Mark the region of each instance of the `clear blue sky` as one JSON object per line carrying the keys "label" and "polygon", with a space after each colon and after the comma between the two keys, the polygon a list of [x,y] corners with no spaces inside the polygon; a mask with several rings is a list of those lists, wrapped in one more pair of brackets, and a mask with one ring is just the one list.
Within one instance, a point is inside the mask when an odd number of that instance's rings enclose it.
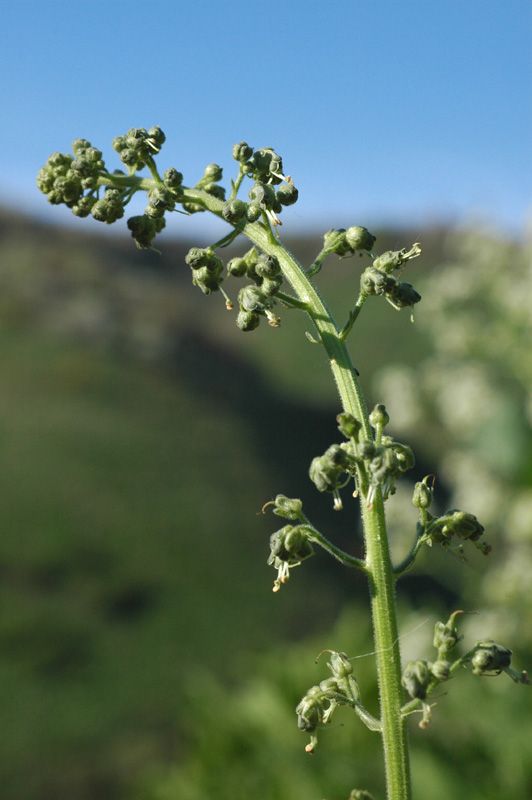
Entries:
{"label": "clear blue sky", "polygon": [[[301,202],[284,214],[293,227],[302,227],[307,219],[319,226],[388,223],[403,224],[477,216],[518,231],[531,216],[532,66],[532,3],[528,0],[404,0],[359,0],[333,2],[215,2],[211,0],[115,0],[82,2],[3,0],[0,39],[2,98],[0,203],[9,197],[32,212],[48,213],[34,186],[34,174],[52,150],[68,150],[72,139],[81,135],[108,152],[112,138],[132,126],[162,125],[169,139],[159,159],[163,166],[177,166],[191,184],[210,160],[231,166],[230,145],[243,138],[255,146],[274,146],[284,157],[285,167],[300,189]],[[52,209],[56,221],[72,216],[65,209]]]}

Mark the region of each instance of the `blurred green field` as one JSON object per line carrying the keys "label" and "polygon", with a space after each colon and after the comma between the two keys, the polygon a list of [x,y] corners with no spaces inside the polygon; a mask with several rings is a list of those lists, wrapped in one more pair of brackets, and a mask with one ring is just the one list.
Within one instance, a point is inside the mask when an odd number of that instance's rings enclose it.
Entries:
{"label": "blurred green field", "polygon": [[[187,243],[162,243],[163,256],[136,252],[129,242],[49,228],[18,216],[0,217],[0,291],[1,335],[0,450],[4,523],[0,547],[0,718],[5,732],[0,750],[1,797],[7,800],[145,800],[198,800],[205,797],[242,800],[259,792],[265,800],[344,800],[352,774],[378,789],[380,770],[373,745],[354,719],[323,735],[323,754],[306,759],[292,706],[315,679],[314,655],[331,643],[331,626],[338,622],[337,638],[348,651],[366,652],[370,648],[365,586],[321,557],[307,564],[278,596],[272,596],[267,541],[277,523],[259,514],[262,504],[277,492],[302,496],[314,520],[352,548],[351,518],[331,513],[329,498],[316,497],[306,476],[309,460],[335,439],[336,402],[321,352],[306,342],[302,321],[286,312],[280,330],[262,329],[247,337],[237,331],[219,299],[195,293],[181,264]],[[457,593],[465,590],[468,608],[486,607],[481,625],[510,635],[509,645],[532,665],[532,602],[529,589],[532,537],[527,536],[532,462],[525,401],[529,383],[521,306],[493,288],[491,317],[477,326],[478,342],[470,336],[461,352],[444,347],[447,363],[433,355],[454,329],[449,310],[421,304],[415,326],[381,302],[363,317],[352,354],[372,397],[397,405],[396,418],[418,450],[418,475],[434,470],[443,444],[455,459],[440,464],[440,503],[461,497],[456,477],[468,453],[477,453],[472,469],[486,475],[487,489],[470,498],[490,520],[499,555],[489,560],[473,557],[467,562],[424,554],[418,575],[405,581],[404,630],[455,607]],[[476,683],[466,676],[441,702],[434,728],[423,735],[413,726],[414,762],[420,797],[522,800],[532,794],[531,694],[503,679]],[[478,426],[446,416],[440,377],[453,369],[451,392],[459,393],[473,358],[477,376],[487,373],[498,390]],[[431,281],[442,280],[436,265],[457,255],[442,231],[426,232],[427,254],[410,279],[430,294]],[[319,278],[341,318],[347,309],[356,263],[333,263]],[[489,258],[508,259],[509,244],[487,242],[474,274],[490,275]],[[423,387],[423,404],[401,418],[401,396],[413,378]],[[382,235],[382,249],[423,238],[406,233]],[[523,276],[527,262],[521,248],[512,244],[511,268]],[[430,624],[425,622],[412,641],[422,648],[430,648]],[[470,317],[474,307],[489,308],[487,291],[464,303]],[[360,665],[367,693],[374,693],[370,659]],[[497,344],[481,342],[490,319],[497,323]],[[312,240],[301,239],[292,246],[303,258],[311,252]],[[394,531],[394,547],[401,548],[410,534],[408,528]],[[518,502],[525,508],[517,523],[507,523]],[[396,498],[399,520],[409,502]],[[511,552],[518,551],[521,573],[517,573]],[[481,245],[465,259],[474,264]],[[492,511],[489,497],[503,498]],[[479,709],[472,719],[463,709]]]}

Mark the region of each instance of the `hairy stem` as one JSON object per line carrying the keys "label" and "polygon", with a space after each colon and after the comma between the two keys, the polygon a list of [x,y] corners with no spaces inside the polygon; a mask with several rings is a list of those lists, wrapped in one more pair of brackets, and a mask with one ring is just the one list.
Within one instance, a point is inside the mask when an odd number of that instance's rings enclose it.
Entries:
{"label": "hairy stem", "polygon": [[[388,543],[382,494],[378,490],[370,507],[361,499],[366,555],[365,565],[369,580],[380,700],[380,710],[388,800],[411,800],[411,789],[406,724],[401,712],[401,663],[396,615],[395,584]],[[299,299],[305,305],[326,351],[340,397],[343,409],[359,418],[365,438],[371,439],[372,435],[366,404],[344,341],[332,316],[302,267],[261,223],[253,223],[245,226],[242,233],[262,250],[278,259],[285,277]],[[222,202],[199,190],[185,190],[184,195],[192,201],[198,200],[214,213],[220,217]]]}

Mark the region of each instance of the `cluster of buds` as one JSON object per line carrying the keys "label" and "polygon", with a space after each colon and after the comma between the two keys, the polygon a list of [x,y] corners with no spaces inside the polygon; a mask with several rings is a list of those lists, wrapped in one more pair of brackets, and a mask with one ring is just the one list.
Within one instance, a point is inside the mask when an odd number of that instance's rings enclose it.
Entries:
{"label": "cluster of buds", "polygon": [[309,689],[296,707],[298,729],[311,734],[310,741],[305,748],[306,752],[313,753],[318,743],[317,730],[328,723],[337,707],[343,705],[354,707],[359,703],[360,694],[358,685],[353,675],[353,668],[346,654],[341,652],[332,651],[330,659],[327,665],[331,673],[331,677],[324,680]]}
{"label": "cluster of buds", "polygon": [[271,148],[263,148],[255,151],[245,142],[240,142],[233,147],[233,156],[240,165],[241,173],[253,179],[254,183],[248,194],[250,204],[239,204],[236,209],[224,208],[223,216],[234,224],[236,223],[226,215],[236,213],[236,222],[242,221],[255,222],[264,213],[275,226],[281,224],[278,214],[282,211],[283,206],[293,205],[298,200],[298,191],[290,177],[283,174],[282,158]]}
{"label": "cluster of buds", "polygon": [[342,510],[342,503],[339,491],[350,479],[356,475],[357,459],[352,452],[350,443],[332,444],[323,455],[315,457],[312,461],[309,470],[309,477],[320,492],[328,491],[333,494],[334,501],[333,506],[335,510]]}
{"label": "cluster of buds", "polygon": [[275,304],[275,296],[278,292],[282,283],[282,273],[278,260],[274,257],[258,252],[256,248],[252,248],[244,256],[235,258],[230,261],[227,268],[229,274],[235,276],[247,276],[255,283],[244,287],[239,291],[238,300],[240,310],[237,319],[237,326],[244,331],[254,330],[259,325],[261,316],[266,318],[270,326],[278,327],[281,319],[272,311]]}
{"label": "cluster of buds", "polygon": [[189,265],[192,271],[192,282],[196,286],[205,294],[209,294],[220,289],[221,284],[223,280],[223,274],[224,266],[221,260],[211,248],[199,248],[193,247],[188,252],[185,258],[185,262]]}
{"label": "cluster of buds", "polygon": [[420,523],[422,538],[428,545],[439,544],[445,548],[450,547],[454,541],[458,541],[457,549],[461,553],[463,549],[462,542],[469,541],[486,556],[491,552],[491,545],[481,540],[485,530],[481,523],[472,513],[454,509],[450,509],[440,516],[433,516],[429,510],[433,499],[432,476],[425,476],[422,481],[415,484],[412,502],[420,511]]}
{"label": "cluster of buds", "polygon": [[352,478],[357,480],[359,473],[363,474],[368,485],[366,499],[368,506],[372,506],[378,486],[382,491],[382,495],[385,500],[395,492],[395,481],[414,465],[415,461],[413,451],[409,446],[396,441],[391,437],[382,435],[383,429],[390,419],[383,404],[377,404],[370,415],[370,422],[375,431],[375,439],[360,439],[361,424],[354,416],[346,412],[337,416],[338,428],[348,441],[344,443],[331,445],[323,455],[313,459],[309,472],[310,478],[320,492],[328,491],[333,493],[335,510],[340,510],[342,506],[339,490],[345,486]]}
{"label": "cluster of buds", "polygon": [[89,215],[97,199],[94,192],[98,185],[98,178],[105,172],[105,167],[101,152],[95,148],[85,139],[78,139],[73,142],[73,155],[56,152],[51,155],[39,172],[37,178],[37,186],[46,196],[49,202],[55,205],[64,204],[77,216],[84,217]]}
{"label": "cluster of buds", "polygon": [[[287,525],[270,535],[270,553],[267,563],[277,569],[277,576],[273,585],[273,591],[278,592],[283,584],[287,582],[289,578],[290,569],[300,565],[305,560],[315,553],[309,538],[308,529],[303,525]],[[278,515],[283,516],[277,511]]]}
{"label": "cluster of buds", "polygon": [[148,130],[144,128],[132,128],[124,135],[119,136],[114,139],[112,144],[113,148],[118,154],[121,160],[129,169],[131,173],[141,170],[146,166],[152,164],[153,156],[159,152],[166,139],[165,134],[159,126],[154,126]]}
{"label": "cluster of buds", "polygon": [[423,718],[419,724],[421,728],[426,728],[430,722],[431,708],[425,701],[428,694],[441,683],[448,680],[456,669],[461,666],[469,667],[474,676],[495,676],[505,672],[515,683],[528,684],[529,680],[526,670],[519,672],[511,667],[512,651],[505,647],[490,640],[480,641],[467,653],[451,662],[450,657],[452,652],[463,637],[459,634],[456,623],[457,617],[463,613],[459,610],[452,613],[446,622],[439,621],[435,623],[433,645],[437,652],[436,661],[420,660],[408,662],[403,672],[402,684],[411,699],[422,701]]}
{"label": "cluster of buds", "polygon": [[406,262],[418,257],[421,253],[420,245],[416,242],[409,250],[405,249],[397,251],[387,251],[375,259],[372,264],[362,273],[360,286],[362,296],[376,295],[383,296],[397,310],[415,305],[421,300],[421,296],[410,283],[398,281],[393,273],[400,271]]}
{"label": "cluster of buds", "polygon": [[331,254],[335,254],[341,257],[351,256],[357,252],[361,255],[365,252],[371,252],[377,238],[371,234],[365,227],[359,226],[352,226],[347,229],[342,228],[329,230],[324,234],[322,254],[326,255]]}
{"label": "cluster of buds", "polygon": [[367,503],[371,507],[378,487],[381,488],[383,499],[386,500],[391,495],[395,493],[396,480],[415,465],[415,458],[412,450],[408,445],[395,441],[391,436],[382,436],[379,445],[375,441],[365,440],[360,443],[358,449],[359,454],[362,460],[368,476],[370,485],[367,497]]}

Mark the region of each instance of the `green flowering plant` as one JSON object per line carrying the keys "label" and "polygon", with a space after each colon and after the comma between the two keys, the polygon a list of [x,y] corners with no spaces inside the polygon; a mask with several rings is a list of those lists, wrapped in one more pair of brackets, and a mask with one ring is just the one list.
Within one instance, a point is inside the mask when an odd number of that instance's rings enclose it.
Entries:
{"label": "green flowering plant", "polygon": [[[244,141],[234,145],[235,175],[227,188],[222,185],[223,169],[215,163],[208,164],[196,184],[187,186],[182,173],[172,166],[161,173],[156,162],[166,137],[160,127],[132,128],[112,142],[124,168],[108,171],[102,153],[84,138],[74,141],[71,154],[53,153],[39,173],[36,183],[52,204],[65,204],[74,215],[112,224],[124,216],[127,205],[138,192],[146,195],[145,213],[128,218],[127,226],[138,248],[149,248],[165,226],[167,214],[208,212],[229,224],[229,233],[215,243],[189,249],[185,259],[194,285],[205,295],[221,294],[230,313],[235,309],[229,282],[244,280],[236,295],[236,326],[245,333],[255,330],[264,320],[273,330],[280,326],[285,313],[303,312],[315,328],[308,341],[324,348],[342,406],[336,422],[343,441],[333,443],[310,463],[309,477],[319,492],[332,494],[334,511],[341,512],[347,499],[358,504],[364,536],[364,555],[360,558],[339,548],[307,519],[301,500],[280,494],[265,506],[288,523],[271,535],[268,563],[276,569],[274,592],[287,583],[291,571],[322,549],[342,564],[360,572],[369,584],[380,707],[375,715],[367,709],[348,654],[329,650],[328,676],[307,690],[296,707],[298,728],[311,737],[305,748],[310,754],[316,750],[319,731],[327,726],[339,706],[351,708],[363,723],[382,739],[387,800],[410,800],[412,794],[406,721],[414,713],[421,714],[420,728],[428,727],[433,709],[431,693],[462,669],[476,676],[495,676],[505,672],[515,683],[528,684],[528,675],[511,667],[512,650],[489,639],[479,641],[462,656],[454,652],[462,638],[456,626],[461,610],[436,625],[433,643],[437,657],[401,663],[396,603],[396,583],[413,565],[423,545],[462,552],[469,543],[487,556],[491,547],[484,539],[484,528],[473,513],[453,508],[442,514],[432,514],[433,478],[429,475],[415,485],[412,502],[418,514],[411,548],[397,564],[391,559],[386,520],[386,501],[395,493],[397,483],[416,464],[412,448],[385,432],[391,418],[382,402],[369,411],[346,342],[364,305],[372,298],[383,298],[394,310],[412,309],[422,298],[413,285],[402,280],[402,271],[422,253],[419,242],[400,250],[375,254],[376,237],[360,225],[326,231],[320,252],[308,267],[301,265],[284,246],[279,235],[283,210],[298,200],[298,190],[284,168],[282,157],[269,147],[254,149]],[[344,259],[358,256],[363,265],[346,322],[338,326],[313,281],[331,255]],[[224,263],[221,250],[242,235],[252,246],[245,253]],[[352,800],[372,797],[366,790],[353,789]],[[246,200],[238,196],[245,181],[249,182]]]}

